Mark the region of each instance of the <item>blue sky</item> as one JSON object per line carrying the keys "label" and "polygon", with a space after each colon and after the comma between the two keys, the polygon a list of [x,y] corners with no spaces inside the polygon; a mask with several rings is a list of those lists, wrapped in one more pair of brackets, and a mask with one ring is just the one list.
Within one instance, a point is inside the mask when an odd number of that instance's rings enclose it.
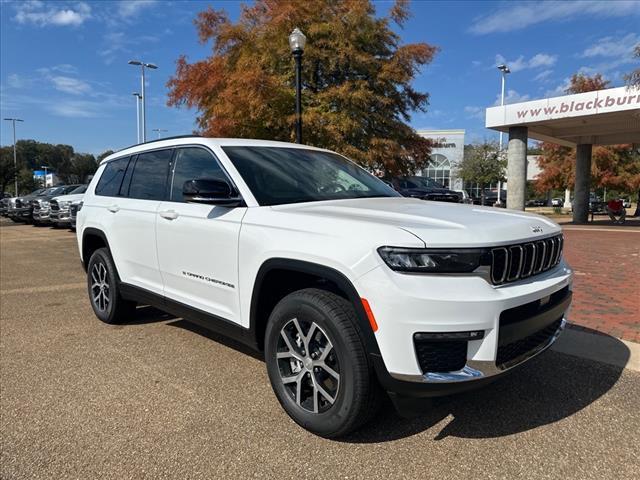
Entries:
{"label": "blue sky", "polygon": [[[166,107],[166,82],[175,71],[175,61],[180,54],[186,54],[192,61],[206,57],[210,47],[198,44],[193,18],[208,5],[225,9],[236,19],[241,3],[226,1],[141,1],[27,2],[1,2],[0,102],[2,118],[18,116],[26,121],[18,126],[18,137],[73,145],[77,151],[95,153],[132,144],[136,141],[134,92],[140,89],[139,70],[126,62],[134,57],[160,66],[148,75],[148,137],[153,138],[152,128],[168,129],[167,135],[192,133],[196,111]],[[484,108],[497,102],[500,85],[497,63],[505,61],[513,72],[507,79],[507,103],[561,94],[571,74],[580,71],[588,73],[601,72],[617,87],[623,84],[622,75],[639,66],[631,56],[632,47],[640,42],[640,1],[608,1],[465,2],[413,1],[411,8],[413,16],[399,32],[404,42],[427,42],[441,48],[433,63],[425,67],[415,81],[416,88],[431,93],[429,113],[416,113],[411,120],[414,128],[467,129],[467,142],[493,138],[495,134],[483,128]],[[10,123],[2,121],[1,144],[11,144]],[[376,2],[377,13],[384,14],[390,6],[390,2]]]}

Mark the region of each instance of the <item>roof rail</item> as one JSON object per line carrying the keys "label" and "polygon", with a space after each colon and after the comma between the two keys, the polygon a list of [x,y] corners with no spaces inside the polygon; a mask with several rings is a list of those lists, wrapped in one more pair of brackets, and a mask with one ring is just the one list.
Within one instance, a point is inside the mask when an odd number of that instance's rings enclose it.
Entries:
{"label": "roof rail", "polygon": [[203,136],[196,134],[188,134],[186,135],[180,135],[167,137],[156,139],[145,141],[147,142],[142,142],[125,147],[118,150],[113,153],[116,153],[131,148],[152,143],[166,140],[170,140],[184,138],[200,138]]}

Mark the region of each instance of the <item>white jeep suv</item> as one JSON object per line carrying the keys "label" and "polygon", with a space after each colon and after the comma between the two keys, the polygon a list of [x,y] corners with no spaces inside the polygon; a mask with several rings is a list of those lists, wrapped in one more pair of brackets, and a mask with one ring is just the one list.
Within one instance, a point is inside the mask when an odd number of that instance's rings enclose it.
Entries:
{"label": "white jeep suv", "polygon": [[266,367],[275,395],[288,414],[301,426],[324,437],[336,437],[354,430],[373,416],[384,392],[389,392],[397,408],[411,411],[432,397],[463,391],[489,382],[551,346],[563,328],[571,299],[572,271],[563,260],[561,228],[549,219],[521,212],[406,198],[341,155],[318,148],[271,141],[203,138],[190,136],[149,142],[122,150],[104,159],[89,186],[77,217],[77,241],[87,274],[90,302],[99,319],[108,323],[125,322],[134,316],[135,304],[149,304],[232,337],[264,353]]}

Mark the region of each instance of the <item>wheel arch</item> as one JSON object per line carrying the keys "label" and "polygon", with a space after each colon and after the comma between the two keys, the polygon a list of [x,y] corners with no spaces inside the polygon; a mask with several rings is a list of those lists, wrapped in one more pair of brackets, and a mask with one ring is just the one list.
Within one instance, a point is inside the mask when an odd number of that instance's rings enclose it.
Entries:
{"label": "wheel arch", "polygon": [[106,234],[101,230],[92,227],[88,227],[83,230],[82,239],[82,263],[86,272],[91,254],[96,250],[104,247],[109,248],[109,243]]}
{"label": "wheel arch", "polygon": [[313,286],[331,291],[344,297],[353,305],[358,323],[357,327],[360,333],[367,352],[379,354],[379,348],[360,297],[353,283],[341,272],[331,267],[311,262],[284,258],[272,258],[265,261],[261,266],[256,276],[252,293],[250,307],[250,330],[255,336],[256,344],[260,350],[264,350],[264,336],[269,315],[279,300],[288,294],[301,289]]}

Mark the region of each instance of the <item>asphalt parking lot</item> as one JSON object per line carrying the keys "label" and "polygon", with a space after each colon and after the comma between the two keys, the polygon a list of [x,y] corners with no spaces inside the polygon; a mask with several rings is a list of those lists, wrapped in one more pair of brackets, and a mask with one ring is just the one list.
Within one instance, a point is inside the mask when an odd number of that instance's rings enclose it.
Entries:
{"label": "asphalt parking lot", "polygon": [[0,391],[1,478],[341,478],[555,478],[569,479],[638,478],[640,470],[640,373],[552,351],[546,353],[516,373],[487,388],[464,396],[441,399],[427,415],[413,419],[401,419],[388,404],[374,423],[350,437],[335,441],[318,438],[297,427],[280,408],[269,386],[263,362],[240,347],[182,321],[141,306],[135,319],[127,325],[107,326],[95,319],[86,296],[84,273],[80,265],[74,235],[68,231],[3,223],[0,230]]}

